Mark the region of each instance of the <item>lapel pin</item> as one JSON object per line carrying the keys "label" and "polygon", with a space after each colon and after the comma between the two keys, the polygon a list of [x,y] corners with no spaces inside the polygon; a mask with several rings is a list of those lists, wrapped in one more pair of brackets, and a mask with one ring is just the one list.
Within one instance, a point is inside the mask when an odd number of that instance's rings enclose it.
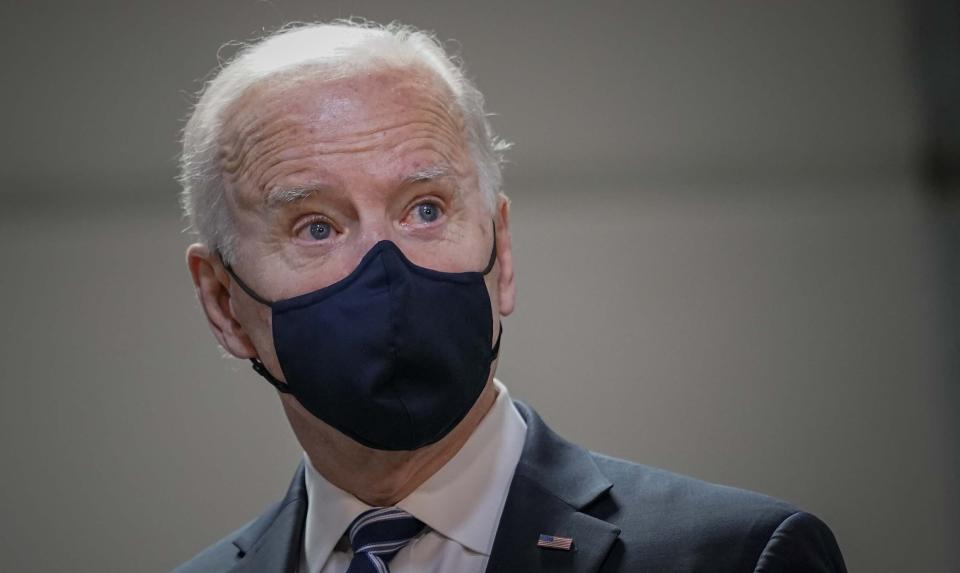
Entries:
{"label": "lapel pin", "polygon": [[544,534],[540,534],[537,544],[537,547],[542,548],[569,551],[571,550],[573,539],[569,538],[553,536]]}

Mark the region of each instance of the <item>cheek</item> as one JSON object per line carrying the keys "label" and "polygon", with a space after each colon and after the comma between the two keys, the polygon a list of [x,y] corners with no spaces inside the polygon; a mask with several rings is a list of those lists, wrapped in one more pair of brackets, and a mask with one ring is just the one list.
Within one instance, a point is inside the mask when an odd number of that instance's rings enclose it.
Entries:
{"label": "cheek", "polygon": [[264,309],[257,314],[259,314],[257,323],[258,325],[257,337],[255,341],[255,345],[259,352],[262,360],[266,363],[276,367],[274,371],[280,372],[279,363],[278,359],[276,355],[272,330],[272,315],[270,309]]}

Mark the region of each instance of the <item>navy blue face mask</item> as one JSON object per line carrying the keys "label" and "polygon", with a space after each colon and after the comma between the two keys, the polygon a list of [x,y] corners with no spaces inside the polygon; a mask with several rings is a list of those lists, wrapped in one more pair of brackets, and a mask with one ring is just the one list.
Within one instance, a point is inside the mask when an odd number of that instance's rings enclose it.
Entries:
{"label": "navy blue face mask", "polygon": [[440,440],[460,422],[475,403],[486,384],[493,359],[497,358],[502,328],[492,349],[492,307],[484,279],[496,260],[496,230],[489,262],[483,272],[442,272],[414,265],[393,242],[384,239],[373,246],[346,278],[319,290],[279,301],[267,301],[247,285],[225,264],[225,268],[248,296],[272,309],[272,330],[276,352],[286,383],[271,375],[259,359],[252,359],[254,370],[282,392],[292,394],[310,413],[363,445],[380,450],[414,450]]}

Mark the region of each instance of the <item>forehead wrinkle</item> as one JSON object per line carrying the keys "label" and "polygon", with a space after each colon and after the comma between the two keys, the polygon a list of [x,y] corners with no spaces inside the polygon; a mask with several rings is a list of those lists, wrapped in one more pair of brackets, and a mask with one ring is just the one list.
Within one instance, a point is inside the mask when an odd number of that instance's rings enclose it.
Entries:
{"label": "forehead wrinkle", "polygon": [[[274,117],[262,117],[251,120],[229,143],[221,144],[221,164],[226,174],[237,175],[240,179],[255,166],[259,158],[268,156],[284,143],[283,133],[296,128],[295,123],[286,118],[278,122],[272,121]],[[251,162],[249,159],[252,154],[257,154]]]}
{"label": "forehead wrinkle", "polygon": [[[396,131],[403,128],[411,128],[416,133],[438,133],[442,135],[445,143],[454,147],[462,144],[460,136],[463,128],[446,113],[429,108],[420,106],[386,111],[370,115],[365,122],[346,133],[330,133],[327,140],[322,139],[313,144],[321,150],[330,147],[346,146],[347,151],[355,149],[364,150],[372,138],[377,145],[381,140],[389,138]],[[311,133],[315,133],[304,125],[314,122],[301,122],[293,128],[304,126]]]}
{"label": "forehead wrinkle", "polygon": [[[362,153],[379,145],[384,135],[399,128],[417,128],[414,134],[405,139],[410,141],[422,138],[438,140],[454,149],[461,147],[463,143],[454,130],[449,128],[446,122],[441,123],[428,120],[411,121],[406,117],[398,118],[389,125],[376,127],[351,134],[348,138],[340,137],[328,142],[307,143],[289,148],[288,143],[309,128],[302,123],[288,118],[283,124],[268,132],[261,131],[251,137],[244,137],[243,151],[235,161],[226,165],[228,172],[241,178],[260,171],[256,184],[262,189],[272,177],[274,169],[286,162],[306,158],[313,154],[330,155],[345,153]],[[394,146],[402,145],[406,141],[399,141]],[[382,117],[392,117],[392,114],[382,114]]]}
{"label": "forehead wrinkle", "polygon": [[[249,165],[248,158],[253,151],[258,151],[257,156],[273,150],[269,144],[267,149],[257,150],[266,141],[275,140],[278,135],[282,137],[286,132],[296,135],[305,129],[312,134],[313,130],[305,126],[315,122],[305,121],[295,116],[303,114],[294,112],[293,116],[281,106],[270,106],[265,113],[235,113],[231,119],[242,121],[231,130],[236,136],[223,146],[222,154],[226,171],[233,172],[239,170],[250,171],[243,168],[244,163]],[[415,94],[423,100],[427,100],[425,105],[400,109],[401,113],[426,113],[437,121],[426,122],[456,140],[453,134],[461,135],[465,134],[463,122],[456,110],[451,108],[447,99],[429,90],[422,90]],[[389,110],[378,114],[371,114],[366,123],[370,124],[369,129],[349,134],[347,140],[361,139],[379,132],[384,132],[404,124],[403,117],[384,125],[378,125],[384,117],[391,119],[398,114],[396,110]],[[257,99],[251,95],[240,101],[248,107],[253,104],[249,99]],[[397,95],[409,90],[396,89]]]}
{"label": "forehead wrinkle", "polygon": [[[260,173],[255,182],[257,189],[265,190],[271,188],[271,181],[291,176],[309,169],[315,163],[317,154],[329,157],[347,154],[359,154],[376,149],[379,143],[379,138],[367,138],[346,146],[339,142],[335,144],[305,144],[292,149],[285,148],[282,153],[268,153],[258,158],[246,171],[259,171]],[[434,130],[421,129],[418,133],[406,137],[392,147],[407,147],[414,146],[419,149],[432,151],[442,156],[448,165],[447,170],[453,172],[449,164],[454,158],[449,155],[452,150],[456,154],[456,148],[450,149],[443,145],[437,145],[437,137]],[[293,166],[300,164],[300,168],[294,173],[285,173]]]}
{"label": "forehead wrinkle", "polygon": [[258,106],[253,104],[262,97],[264,90],[262,86],[255,85],[238,97],[236,101],[227,108],[220,144],[224,159],[235,161],[242,155],[246,153],[250,146],[254,145],[266,135],[260,129],[264,123],[268,124],[285,110],[277,106]]}
{"label": "forehead wrinkle", "polygon": [[274,142],[282,141],[285,134],[299,132],[303,122],[297,120],[296,116],[279,109],[271,109],[267,114],[250,114],[256,116],[243,126],[243,130],[237,133],[237,139],[240,144],[241,152],[237,158],[245,162],[248,156],[262,146],[267,145],[268,150]]}
{"label": "forehead wrinkle", "polygon": [[295,172],[288,175],[295,175],[308,169],[307,162],[310,158],[310,153],[301,153],[295,154],[292,152],[305,146],[300,146],[291,148],[288,144],[291,140],[295,140],[300,131],[300,125],[295,122],[288,122],[289,124],[267,137],[262,138],[245,154],[254,158],[240,166],[237,174],[239,179],[245,178],[252,181],[254,187],[251,192],[267,190],[276,171],[291,165],[301,165]]}
{"label": "forehead wrinkle", "polygon": [[253,187],[252,192],[268,192],[273,188],[280,186],[283,180],[295,177],[300,174],[311,171],[311,168],[315,166],[315,160],[310,153],[300,153],[295,156],[283,153],[271,153],[257,160],[251,170],[255,174],[259,173],[253,181]]}
{"label": "forehead wrinkle", "polygon": [[[297,106],[270,105],[261,113],[242,113],[260,99],[252,96],[243,98],[245,106],[231,118],[233,139],[222,145],[221,156],[222,166],[226,172],[240,180],[246,178],[260,191],[266,189],[273,178],[288,176],[282,172],[289,163],[312,159],[316,155],[333,155],[347,153],[362,153],[376,148],[396,129],[405,127],[416,128],[413,134],[406,134],[403,140],[388,144],[391,148],[404,147],[421,139],[442,144],[435,150],[445,157],[465,149],[465,130],[462,118],[455,107],[451,110],[450,99],[431,89],[415,91],[415,107],[388,101],[387,110],[374,114],[369,107],[361,108],[366,129],[345,133],[331,133],[328,141],[308,142],[317,135],[313,126],[317,121],[308,121],[309,115]],[[409,87],[402,84],[391,89],[394,100],[411,91]],[[320,124],[334,132],[343,122],[325,124],[320,120]],[[290,143],[307,134],[307,143],[291,147]]]}
{"label": "forehead wrinkle", "polygon": [[[265,176],[271,173],[275,167],[285,163],[273,153],[268,153],[258,157],[253,162],[243,166],[232,174],[231,181],[237,184],[237,192],[242,202],[252,205],[260,204],[263,196],[263,192],[267,190],[269,181]],[[292,166],[297,168],[287,175],[294,176],[309,169],[305,164],[297,167],[296,162],[288,163],[286,164],[288,172]],[[267,165],[255,181],[251,177],[262,165]],[[279,143],[273,147],[280,147]],[[245,180],[251,184],[244,184]]]}
{"label": "forehead wrinkle", "polygon": [[[255,144],[264,137],[260,135],[249,136],[262,124],[270,121],[280,114],[289,114],[290,108],[300,108],[308,96],[322,97],[325,89],[333,89],[333,94],[328,93],[321,106],[335,105],[335,101],[356,99],[342,93],[355,94],[364,90],[371,91],[365,84],[369,76],[351,77],[331,82],[318,77],[292,78],[285,82],[281,75],[268,81],[261,81],[246,89],[227,110],[224,133],[233,131],[241,141],[239,153],[245,155],[250,146]],[[450,122],[458,125],[462,131],[465,125],[464,119],[448,86],[441,81],[430,70],[414,69],[391,69],[380,74],[390,82],[386,88],[376,87],[371,93],[384,93],[387,106],[399,104],[401,108],[411,108],[407,102],[411,99],[428,104],[416,106],[422,111],[435,112],[424,108],[436,107],[443,111],[440,124]],[[262,113],[243,113],[252,107]],[[293,101],[288,105],[281,104],[284,99]],[[384,113],[388,115],[396,115],[396,111]],[[373,120],[379,119],[375,114]]]}

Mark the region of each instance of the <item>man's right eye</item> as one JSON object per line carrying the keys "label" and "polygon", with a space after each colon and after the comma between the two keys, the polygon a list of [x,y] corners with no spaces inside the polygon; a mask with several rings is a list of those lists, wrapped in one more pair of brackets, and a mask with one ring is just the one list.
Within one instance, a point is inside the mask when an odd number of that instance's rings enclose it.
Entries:
{"label": "man's right eye", "polygon": [[328,221],[320,219],[311,221],[300,227],[296,234],[299,239],[309,242],[323,241],[329,239],[333,235],[334,231],[331,224]]}
{"label": "man's right eye", "polygon": [[312,238],[316,240],[322,240],[328,238],[330,234],[330,228],[328,224],[321,222],[314,222],[309,225],[309,232]]}

